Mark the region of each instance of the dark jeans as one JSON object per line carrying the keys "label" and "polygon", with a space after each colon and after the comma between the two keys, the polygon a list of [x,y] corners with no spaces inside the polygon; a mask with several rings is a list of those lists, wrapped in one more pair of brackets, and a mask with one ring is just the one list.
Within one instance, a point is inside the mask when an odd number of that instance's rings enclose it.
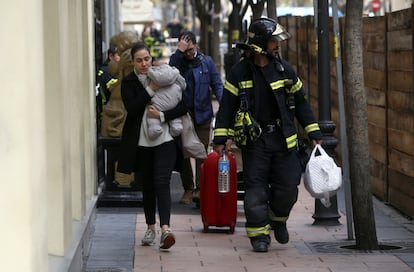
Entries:
{"label": "dark jeans", "polygon": [[176,145],[174,141],[170,141],[155,147],[137,147],[137,164],[136,168],[140,179],[142,180],[143,192],[143,202],[146,221],[147,225],[152,225],[156,223],[156,209],[158,206],[158,211],[160,222],[160,226],[165,225],[170,225],[171,207],[170,181],[172,172],[174,168],[176,160]]}

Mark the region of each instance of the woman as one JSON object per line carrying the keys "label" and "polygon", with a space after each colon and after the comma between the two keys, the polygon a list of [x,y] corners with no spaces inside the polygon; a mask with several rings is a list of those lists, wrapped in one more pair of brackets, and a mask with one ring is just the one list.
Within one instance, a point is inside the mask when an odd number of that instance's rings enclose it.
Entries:
{"label": "woman", "polygon": [[[117,170],[122,173],[129,174],[134,171],[142,179],[144,212],[148,227],[141,244],[147,246],[153,244],[156,236],[156,207],[158,211],[161,230],[160,249],[167,249],[175,244],[175,237],[170,228],[171,203],[170,186],[171,175],[176,163],[177,146],[168,129],[168,121],[185,114],[186,110],[182,103],[170,111],[160,112],[150,103],[152,97],[159,88],[147,75],[148,69],[152,64],[152,58],[148,47],[143,42],[139,42],[131,48],[131,54],[134,70],[122,79],[121,92],[122,97],[127,113],[126,120],[123,128],[119,162]],[[163,131],[161,135],[155,139],[148,138],[147,116],[151,118],[156,118],[161,120]]]}

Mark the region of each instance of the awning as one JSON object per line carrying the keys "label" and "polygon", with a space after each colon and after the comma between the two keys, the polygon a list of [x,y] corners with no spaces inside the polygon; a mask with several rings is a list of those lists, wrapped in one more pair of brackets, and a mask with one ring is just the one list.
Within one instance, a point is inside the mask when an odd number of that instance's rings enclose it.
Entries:
{"label": "awning", "polygon": [[152,22],[154,21],[154,4],[149,0],[124,0],[122,3],[122,13],[121,17],[123,22],[127,24],[141,23]]}

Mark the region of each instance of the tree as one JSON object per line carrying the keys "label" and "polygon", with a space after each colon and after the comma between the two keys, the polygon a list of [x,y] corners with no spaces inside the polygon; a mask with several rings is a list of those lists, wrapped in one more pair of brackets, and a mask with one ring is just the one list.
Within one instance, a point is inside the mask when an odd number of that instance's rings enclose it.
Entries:
{"label": "tree", "polygon": [[344,54],[345,52],[344,71],[345,85],[347,90],[346,101],[347,134],[350,142],[349,149],[350,173],[354,226],[356,238],[356,248],[363,250],[374,250],[379,249],[377,238],[370,183],[368,139],[368,125],[366,97],[364,88],[362,42],[362,19],[363,1],[347,1],[346,6],[346,13],[344,43]]}
{"label": "tree", "polygon": [[220,0],[214,0],[214,6],[213,6],[211,11],[212,21],[213,22],[211,32],[211,45],[212,51],[211,49],[210,54],[215,62],[218,63],[220,62],[220,52],[219,48],[220,42],[220,37],[218,34],[220,30],[220,20],[221,8],[221,4]]}
{"label": "tree", "polygon": [[229,19],[228,34],[229,32],[228,39],[228,48],[231,48],[232,44],[236,42],[240,42],[245,40],[245,33],[243,33],[243,21],[242,23],[243,18],[246,13],[248,7],[247,3],[243,5],[243,1],[237,0],[231,0],[232,6],[232,10]]}
{"label": "tree", "polygon": [[275,20],[276,22],[277,20],[276,7],[277,3],[276,5],[276,0],[268,0],[267,3],[267,16],[270,18]]}
{"label": "tree", "polygon": [[264,8],[264,3],[265,5],[266,0],[256,0],[256,2],[255,4],[253,0],[248,0],[248,4],[249,4],[252,10],[252,20],[257,19],[258,19],[262,16]]}
{"label": "tree", "polygon": [[208,52],[209,47],[208,45],[209,37],[210,31],[209,33],[209,28],[211,28],[211,21],[209,13],[209,11],[211,8],[211,1],[207,0],[192,0],[192,5],[195,6],[196,14],[201,23],[200,26],[200,37],[199,46],[202,51],[208,55],[209,55],[209,50]]}
{"label": "tree", "polygon": [[220,22],[221,4],[220,0],[216,0],[212,1],[208,0],[192,0],[192,5],[195,6],[196,14],[201,23],[199,35],[200,35],[199,48],[207,55],[211,55],[216,64],[220,62],[219,53],[219,44],[220,42],[218,34],[220,29]]}

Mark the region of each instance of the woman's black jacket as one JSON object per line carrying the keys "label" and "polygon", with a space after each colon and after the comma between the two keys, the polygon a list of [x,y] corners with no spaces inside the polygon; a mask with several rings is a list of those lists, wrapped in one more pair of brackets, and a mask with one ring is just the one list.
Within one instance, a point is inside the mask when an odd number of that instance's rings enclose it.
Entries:
{"label": "woman's black jacket", "polygon": [[[129,174],[134,171],[136,155],[136,149],[138,145],[140,133],[140,129],[145,109],[151,101],[151,97],[143,86],[134,72],[132,72],[122,79],[121,88],[121,96],[127,112],[126,119],[123,127],[118,164],[117,171],[122,173]],[[174,109],[164,112],[165,120],[167,122],[183,115],[186,113],[186,109],[183,103],[181,101]],[[178,137],[174,138],[177,144],[177,148],[179,149],[177,161],[181,162],[182,158],[181,139],[179,135]]]}

